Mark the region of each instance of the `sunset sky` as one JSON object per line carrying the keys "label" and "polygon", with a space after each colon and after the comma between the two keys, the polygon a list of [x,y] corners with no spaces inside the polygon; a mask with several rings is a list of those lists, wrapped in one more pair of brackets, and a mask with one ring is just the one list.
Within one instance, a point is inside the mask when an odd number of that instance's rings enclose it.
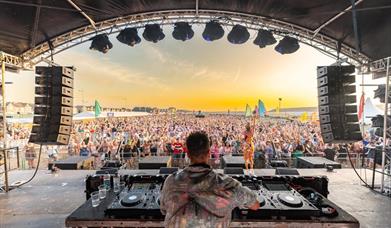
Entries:
{"label": "sunset sky", "polygon": [[[117,34],[111,35],[110,39],[114,46],[106,55],[89,49],[90,42],[84,43],[55,56],[55,62],[62,65],[74,65],[77,69],[75,80],[75,104],[82,104],[83,97],[85,105],[92,105],[95,99],[99,101],[103,107],[119,107],[154,106],[162,108],[171,106],[192,110],[218,111],[233,110],[242,111],[246,104],[255,105],[258,99],[263,99],[267,109],[275,108],[278,103],[278,97],[282,98],[282,107],[300,107],[317,106],[316,66],[333,64],[334,60],[322,54],[313,48],[302,44],[300,49],[296,53],[288,55],[282,55],[274,51],[274,46],[261,49],[253,44],[254,32],[248,42],[242,45],[232,45],[226,39],[226,35],[220,40],[213,42],[207,42],[202,39],[201,35],[203,27],[194,25],[195,35],[192,40],[184,42],[175,40],[171,37],[172,29],[169,25],[164,27],[165,39],[157,43],[151,43],[144,40],[138,45],[132,48],[118,42],[115,37]],[[34,91],[34,72],[23,72],[19,74],[6,73],[7,81],[12,81],[13,85],[7,85],[7,101],[19,101],[33,103]],[[141,37],[142,30],[138,33]]]}

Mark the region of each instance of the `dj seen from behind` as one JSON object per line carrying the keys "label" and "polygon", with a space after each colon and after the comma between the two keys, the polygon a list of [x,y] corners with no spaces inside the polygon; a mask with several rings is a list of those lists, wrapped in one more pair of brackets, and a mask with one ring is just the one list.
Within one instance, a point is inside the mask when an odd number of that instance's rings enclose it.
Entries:
{"label": "dj seen from behind", "polygon": [[230,226],[232,210],[236,207],[242,207],[257,211],[259,207],[259,202],[256,194],[236,180],[226,175],[216,172],[207,164],[210,156],[210,144],[208,135],[204,132],[192,132],[186,140],[186,143],[191,164],[183,170],[169,176],[165,181],[160,200],[161,204],[160,208],[165,217],[165,227],[172,228],[225,228]]}

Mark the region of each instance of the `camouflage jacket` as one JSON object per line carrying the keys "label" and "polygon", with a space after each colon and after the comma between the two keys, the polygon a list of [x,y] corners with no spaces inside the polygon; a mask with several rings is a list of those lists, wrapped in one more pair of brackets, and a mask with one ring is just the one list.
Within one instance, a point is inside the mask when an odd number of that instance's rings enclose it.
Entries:
{"label": "camouflage jacket", "polygon": [[257,202],[257,196],[249,188],[241,186],[241,183],[226,175],[217,173],[207,165],[202,164],[200,165],[194,165],[186,168],[180,172],[169,176],[165,181],[160,201],[162,213],[166,215],[165,220],[165,226],[171,228],[191,228],[195,227],[200,228],[222,228],[229,227],[232,210],[236,207],[243,207],[250,206]]}

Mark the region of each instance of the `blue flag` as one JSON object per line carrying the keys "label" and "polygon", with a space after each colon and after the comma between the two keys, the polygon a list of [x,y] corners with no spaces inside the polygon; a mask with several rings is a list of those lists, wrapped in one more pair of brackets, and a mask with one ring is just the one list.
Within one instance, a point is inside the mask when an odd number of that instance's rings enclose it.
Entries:
{"label": "blue flag", "polygon": [[259,115],[261,117],[265,117],[266,111],[266,109],[264,103],[259,99],[258,103]]}

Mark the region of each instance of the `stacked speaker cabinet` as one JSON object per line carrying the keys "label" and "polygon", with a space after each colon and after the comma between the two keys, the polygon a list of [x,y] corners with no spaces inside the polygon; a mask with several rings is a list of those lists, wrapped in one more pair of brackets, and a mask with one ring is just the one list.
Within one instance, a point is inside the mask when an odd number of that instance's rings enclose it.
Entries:
{"label": "stacked speaker cabinet", "polygon": [[[371,118],[372,124],[372,130],[376,136],[383,137],[384,132],[384,115],[377,115]],[[380,84],[376,90],[374,90],[374,98],[379,98],[381,103],[385,103],[386,84]],[[387,134],[391,134],[391,130],[389,129],[391,124],[391,116],[389,115],[388,114],[387,121]],[[388,100],[389,101],[391,101],[391,97],[389,93]]]}
{"label": "stacked speaker cabinet", "polygon": [[362,137],[359,126],[357,113],[355,77],[353,74],[355,70],[355,66],[322,66],[317,68],[318,99],[320,127],[324,143],[357,141],[362,139]]}
{"label": "stacked speaker cabinet", "polygon": [[30,142],[38,144],[55,145],[67,145],[69,141],[72,127],[73,105],[73,87],[74,73],[75,69],[73,67],[51,66],[49,67],[36,67],[36,76],[35,81],[36,85],[35,90],[35,100],[33,124],[31,135],[29,141]]}

